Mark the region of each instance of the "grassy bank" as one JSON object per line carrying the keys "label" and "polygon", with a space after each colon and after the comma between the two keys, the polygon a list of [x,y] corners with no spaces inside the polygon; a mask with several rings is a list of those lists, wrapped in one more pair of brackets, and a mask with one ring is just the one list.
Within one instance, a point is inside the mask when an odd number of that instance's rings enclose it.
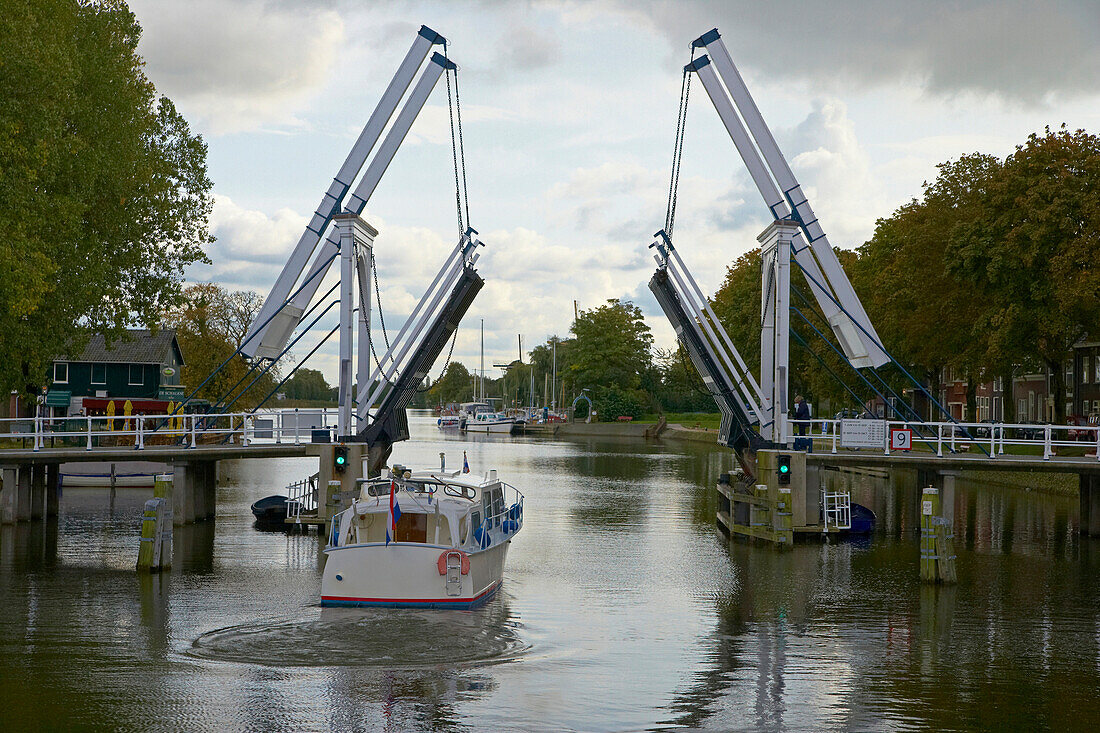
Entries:
{"label": "grassy bank", "polygon": [[[665,413],[664,417],[669,424],[679,424],[686,428],[703,428],[715,430],[720,426],[721,413]],[[634,422],[657,423],[661,415],[648,414]]]}

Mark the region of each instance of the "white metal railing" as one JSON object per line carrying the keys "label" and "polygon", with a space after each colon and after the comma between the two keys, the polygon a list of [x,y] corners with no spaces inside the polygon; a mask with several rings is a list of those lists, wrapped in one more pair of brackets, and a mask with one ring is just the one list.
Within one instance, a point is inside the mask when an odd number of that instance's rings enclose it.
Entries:
{"label": "white metal railing", "polygon": [[318,492],[317,488],[318,474],[314,474],[309,478],[290,484],[286,488],[288,497],[286,505],[288,519],[299,521],[302,513],[311,514],[316,513],[318,506]]}
{"label": "white metal railing", "polygon": [[326,440],[331,439],[337,420],[337,410],[296,408],[252,413],[136,414],[54,417],[0,418],[0,453],[7,449],[83,448],[88,451],[103,448],[131,447],[139,451],[151,446],[177,445],[188,448],[226,443],[242,446],[281,444],[299,444],[313,442],[315,430],[324,432]]}
{"label": "white metal railing", "polygon": [[823,531],[828,532],[830,526],[835,529],[844,530],[851,529],[851,504],[849,491],[834,491],[824,490],[822,494],[823,502],[823,514],[824,518]]}
{"label": "white metal railing", "polygon": [[[886,456],[899,451],[891,446],[891,431],[895,429],[908,429],[912,431],[911,451],[933,453],[938,457],[973,450],[986,454],[992,460],[1004,455],[1006,447],[1025,447],[1041,452],[1042,460],[1048,460],[1058,455],[1059,449],[1070,448],[1081,449],[1085,456],[1100,461],[1100,425],[1058,425],[1034,423],[968,422],[923,422],[870,418],[866,420],[884,424],[884,435],[881,447],[875,448],[868,445],[857,447],[845,446],[841,434],[841,419],[813,419],[807,420],[787,419],[787,444],[799,438],[810,438],[816,447],[824,447],[836,454],[841,447],[853,450],[881,450]],[[803,436],[797,434],[796,426],[806,426],[808,435]]]}

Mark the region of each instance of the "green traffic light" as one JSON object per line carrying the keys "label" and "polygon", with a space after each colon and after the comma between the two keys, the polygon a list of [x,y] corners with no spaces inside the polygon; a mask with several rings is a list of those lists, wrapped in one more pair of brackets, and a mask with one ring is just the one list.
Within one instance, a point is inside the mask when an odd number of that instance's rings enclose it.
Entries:
{"label": "green traffic light", "polygon": [[782,473],[789,473],[790,469],[790,465],[780,465],[779,470]]}
{"label": "green traffic light", "polygon": [[344,456],[337,456],[336,461],[337,464],[342,465],[346,463],[346,460]]}

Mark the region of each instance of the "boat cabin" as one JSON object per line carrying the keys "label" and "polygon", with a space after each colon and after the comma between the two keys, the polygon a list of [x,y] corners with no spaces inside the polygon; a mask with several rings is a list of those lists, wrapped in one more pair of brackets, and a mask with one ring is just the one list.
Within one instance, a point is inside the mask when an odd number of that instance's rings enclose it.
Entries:
{"label": "boat cabin", "polygon": [[[475,552],[506,540],[516,533],[521,526],[523,497],[518,491],[497,479],[495,470],[481,476],[458,472],[409,472],[397,465],[389,478],[362,480],[359,499],[334,519],[330,547],[370,544],[413,543]],[[395,508],[396,521],[391,525],[391,498]]]}

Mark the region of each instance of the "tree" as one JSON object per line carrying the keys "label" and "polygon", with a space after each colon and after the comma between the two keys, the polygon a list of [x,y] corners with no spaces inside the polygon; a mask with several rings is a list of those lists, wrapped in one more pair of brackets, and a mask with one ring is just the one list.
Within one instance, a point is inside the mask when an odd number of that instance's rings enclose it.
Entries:
{"label": "tree", "polygon": [[925,379],[933,394],[938,392],[941,370],[949,366],[966,375],[971,386],[1006,365],[989,351],[985,330],[975,327],[986,305],[985,300],[948,270],[948,262],[957,248],[954,233],[958,223],[981,215],[981,195],[1000,165],[997,157],[976,153],[940,164],[936,180],[923,183],[923,195],[898,208],[891,217],[879,220],[872,238],[859,248],[859,258],[850,269],[852,280],[881,339],[899,361]]}
{"label": "tree", "polygon": [[609,299],[606,304],[590,310],[581,310],[571,329],[576,337],[570,356],[569,368],[579,386],[611,387],[616,386],[627,389],[638,389],[642,375],[650,363],[653,338],[639,308],[631,302]]}
{"label": "tree", "polygon": [[1074,344],[1100,324],[1100,157],[1100,138],[1080,130],[1070,132],[1064,125],[1054,132],[1048,127],[1043,135],[1032,134],[993,174],[980,193],[974,215],[960,220],[953,231],[957,246],[948,259],[947,268],[988,305],[977,326],[988,333],[989,352],[1000,362],[1022,363],[1037,356],[1050,372],[1056,423],[1065,421],[1064,359]]}
{"label": "tree", "polygon": [[46,367],[56,355],[79,350],[90,332],[118,337],[128,325],[139,323],[152,328],[163,311],[179,303],[182,269],[205,258],[202,247],[212,240],[207,229],[212,202],[206,167],[206,147],[166,97],[159,97],[141,69],[143,62],[136,52],[141,27],[122,1],[78,2],[63,0],[4,0],[0,13],[0,198],[0,364],[0,386],[33,391],[46,381]]}
{"label": "tree", "polygon": [[316,401],[328,401],[332,399],[333,389],[327,382],[323,374],[317,370],[301,367],[294,372],[284,385],[284,392],[288,399]]}
{"label": "tree", "polygon": [[472,376],[468,369],[460,362],[452,361],[446,367],[442,375],[428,391],[428,396],[433,403],[438,404],[458,403],[465,401],[471,396]]}
{"label": "tree", "polygon": [[[236,399],[242,389],[249,387],[260,370],[247,375],[249,368],[244,358],[233,355],[252,322],[239,304],[245,302],[254,304],[253,317],[263,300],[256,293],[246,294],[231,292],[215,283],[189,285],[182,293],[182,304],[163,314],[162,325],[176,330],[185,363],[181,373],[182,381],[190,390],[197,388],[225,361],[225,366],[200,389],[195,397],[208,400],[220,407],[227,406]],[[274,389],[278,376],[278,364],[272,370],[255,380],[255,384],[233,405],[234,409],[252,408]]]}

